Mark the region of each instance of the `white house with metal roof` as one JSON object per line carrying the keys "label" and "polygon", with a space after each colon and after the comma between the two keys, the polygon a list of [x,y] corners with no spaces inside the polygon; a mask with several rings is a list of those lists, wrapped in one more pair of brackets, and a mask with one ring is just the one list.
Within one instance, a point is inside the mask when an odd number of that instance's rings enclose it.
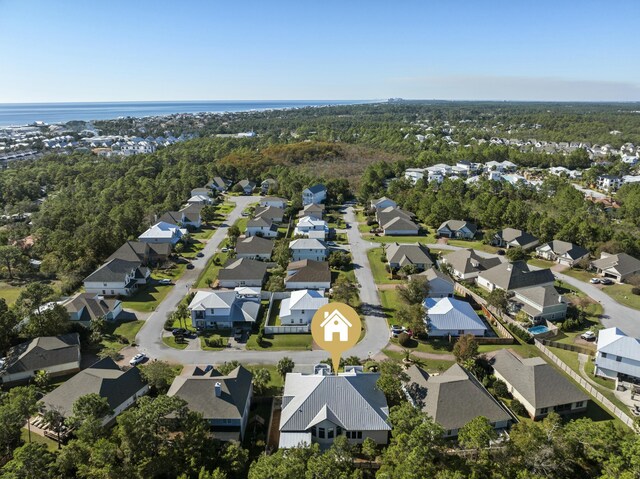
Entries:
{"label": "white house with metal roof", "polygon": [[150,243],[167,243],[174,245],[183,238],[182,237],[188,233],[188,231],[176,225],[160,221],[149,228],[138,237],[139,241]]}
{"label": "white house with metal roof", "polygon": [[[258,317],[260,306],[260,295],[251,294],[252,288],[239,288],[235,291],[198,291],[188,306],[191,316],[193,327],[210,328],[225,328],[254,323]],[[249,290],[249,294],[244,294],[242,290]]]}
{"label": "white house with metal roof", "polygon": [[285,298],[281,301],[280,306],[279,318],[282,325],[309,325],[314,315],[319,308],[327,304],[329,300],[320,292],[316,290],[309,290],[305,289],[292,292],[290,298]]}
{"label": "white house with metal roof", "polygon": [[362,443],[366,438],[370,438],[380,445],[387,444],[389,432],[391,428],[387,421],[389,410],[385,395],[376,385],[380,373],[363,373],[361,367],[347,368],[346,372],[335,375],[331,374],[324,368],[317,368],[315,374],[288,373],[285,380],[281,414],[279,426],[280,432],[279,448],[289,448],[317,443],[323,448],[329,447],[337,436],[345,436],[350,443]]}
{"label": "white house with metal roof", "polygon": [[597,345],[597,352],[595,360],[595,375],[618,381],[638,382],[640,379],[640,339],[626,336],[622,331],[614,327],[599,331]]}
{"label": "white house with metal roof", "polygon": [[307,188],[302,192],[302,201],[304,206],[311,204],[318,204],[323,202],[326,198],[327,194],[327,190],[325,186],[321,184],[317,184]]}
{"label": "white house with metal roof", "polygon": [[485,324],[475,312],[469,303],[453,298],[446,297],[440,299],[428,298],[423,301],[423,305],[427,311],[425,320],[427,327],[429,336],[433,337],[454,336],[461,336],[467,334],[471,334],[475,336],[484,336],[487,330],[487,326]]}

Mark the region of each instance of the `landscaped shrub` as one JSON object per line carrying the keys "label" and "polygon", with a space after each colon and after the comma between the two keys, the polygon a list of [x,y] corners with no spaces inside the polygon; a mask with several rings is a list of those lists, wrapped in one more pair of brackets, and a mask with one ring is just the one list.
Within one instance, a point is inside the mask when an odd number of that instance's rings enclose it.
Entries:
{"label": "landscaped shrub", "polygon": [[205,339],[205,345],[208,347],[222,347],[223,343],[222,338],[218,335],[214,335],[214,336],[206,338]]}
{"label": "landscaped shrub", "polygon": [[508,389],[506,384],[503,380],[496,379],[493,384],[493,390],[496,395],[502,398],[507,398],[509,395]]}
{"label": "landscaped shrub", "polygon": [[566,332],[579,330],[582,329],[582,322],[579,317],[574,319],[566,319],[562,322],[561,326],[561,330]]}
{"label": "landscaped shrub", "polygon": [[515,399],[511,401],[511,409],[515,414],[523,417],[527,417],[528,415],[527,411],[523,404],[516,399]]}
{"label": "landscaped shrub", "polygon": [[173,320],[170,316],[164,323],[164,330],[168,331],[172,331],[173,329]]}
{"label": "landscaped shrub", "polygon": [[398,341],[401,346],[406,347],[410,343],[411,337],[405,332],[403,332],[398,335]]}
{"label": "landscaped shrub", "polygon": [[631,290],[632,294],[636,295],[640,295],[640,287],[633,287]]}
{"label": "landscaped shrub", "polygon": [[510,323],[507,323],[507,328],[517,337],[523,341],[527,343],[532,343],[533,341],[533,337],[531,334],[524,330]]}

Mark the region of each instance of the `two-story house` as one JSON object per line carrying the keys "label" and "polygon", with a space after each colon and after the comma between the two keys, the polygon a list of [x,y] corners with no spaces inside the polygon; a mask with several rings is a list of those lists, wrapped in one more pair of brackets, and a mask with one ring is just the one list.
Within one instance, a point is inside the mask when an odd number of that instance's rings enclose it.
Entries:
{"label": "two-story house", "polygon": [[621,381],[636,383],[640,380],[640,340],[626,335],[617,328],[613,327],[599,331],[597,345],[597,352],[595,360],[595,375],[606,378],[616,380],[616,386]]}
{"label": "two-story house", "polygon": [[324,240],[328,236],[329,230],[327,223],[321,219],[316,219],[309,216],[305,217],[302,217],[298,222],[294,230],[294,236],[305,236],[311,238],[315,238]]}
{"label": "two-story house", "polygon": [[85,292],[103,296],[130,296],[138,289],[139,284],[145,284],[150,276],[150,272],[148,268],[144,267],[138,262],[132,262],[119,259],[113,259],[103,265],[86,278],[84,280]]}
{"label": "two-story house", "polygon": [[279,317],[282,325],[310,325],[312,319],[317,310],[324,305],[328,304],[329,300],[320,292],[316,290],[309,290],[305,289],[292,292],[290,297],[283,299],[280,304]]}
{"label": "two-story house", "polygon": [[321,184],[317,184],[303,190],[302,195],[302,202],[304,206],[311,204],[318,204],[324,202],[326,198],[327,194],[327,190],[325,186]]}
{"label": "two-story house", "polygon": [[192,326],[199,328],[210,328],[217,329],[251,325],[258,317],[260,306],[260,296],[252,294],[243,294],[243,288],[236,291],[198,291],[190,303],[188,307],[191,314]]}
{"label": "two-story house", "polygon": [[292,256],[292,261],[298,261],[308,259],[316,261],[325,261],[328,254],[328,249],[325,243],[318,239],[303,239],[292,240],[289,244]]}

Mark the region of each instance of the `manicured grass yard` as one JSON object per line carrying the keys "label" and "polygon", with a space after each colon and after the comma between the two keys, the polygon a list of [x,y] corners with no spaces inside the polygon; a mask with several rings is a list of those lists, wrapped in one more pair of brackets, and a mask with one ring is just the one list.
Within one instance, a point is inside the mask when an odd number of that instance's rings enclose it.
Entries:
{"label": "manicured grass yard", "polygon": [[402,322],[395,319],[395,313],[402,303],[398,294],[396,290],[386,290],[382,291],[379,291],[379,294],[383,309],[387,317],[388,324],[396,324],[396,322],[400,323]]}
{"label": "manicured grass yard", "polygon": [[[444,371],[454,364],[455,361],[441,360],[424,359],[418,358],[412,356],[412,359],[417,362],[418,365],[425,370],[430,373],[436,373]],[[384,349],[383,353],[390,358],[397,361],[402,361],[405,356],[403,352],[394,351]]]}
{"label": "manicured grass yard", "polygon": [[636,295],[631,292],[633,286],[628,284],[616,284],[603,287],[603,291],[616,301],[628,307],[640,310],[640,295]]}
{"label": "manicured grass yard", "polygon": [[[228,253],[219,252],[209,259],[206,268],[202,272],[197,280],[194,285],[195,288],[204,288],[208,286],[208,281],[215,282],[217,278],[219,270],[224,266],[228,259]],[[220,245],[223,246],[226,244],[226,240]],[[218,264],[215,264],[216,257],[218,260]]]}
{"label": "manicured grass yard", "polygon": [[278,373],[275,365],[248,365],[247,368],[252,372],[258,369],[267,369],[270,374],[270,380],[267,387],[268,387],[267,395],[275,395],[280,393],[284,385],[284,380]]}
{"label": "manicured grass yard", "polygon": [[532,258],[528,260],[527,259],[527,263],[533,266],[545,269],[548,269],[552,267],[557,263],[538,258]]}
{"label": "manicured grass yard", "polygon": [[435,236],[432,234],[425,234],[427,235],[409,236],[377,236],[373,235],[369,236],[365,236],[365,239],[375,242],[382,243],[390,243],[394,242],[401,243],[416,243],[418,242],[426,244],[431,244],[436,242]]}
{"label": "manicured grass yard", "polygon": [[241,217],[243,218],[239,218],[234,224],[235,225],[239,228],[242,233],[244,233],[246,230],[247,224],[249,220],[249,218],[247,217]]}
{"label": "manicured grass yard", "polygon": [[567,269],[561,273],[584,282],[589,282],[589,280],[595,276],[595,274],[579,269]]}
{"label": "manicured grass yard", "polygon": [[0,298],[4,299],[9,306],[14,304],[22,289],[22,286],[14,286],[9,284],[5,282],[0,282]]}
{"label": "manicured grass yard", "polygon": [[495,253],[499,248],[486,244],[481,241],[454,240],[448,240],[448,244],[464,248],[470,248],[487,252],[491,253]]}
{"label": "manicured grass yard", "polygon": [[183,257],[191,259],[195,258],[197,253],[201,251],[205,247],[205,243],[200,241],[196,239],[192,239],[188,245],[184,249],[182,253],[179,254]]}
{"label": "manicured grass yard", "polygon": [[[49,451],[53,452],[57,450],[58,448],[57,442],[53,440],[43,436],[41,436],[32,431],[31,434],[31,443],[40,443],[45,445]],[[21,439],[25,444],[29,443],[29,432],[27,428],[21,428]]]}
{"label": "manicured grass yard", "polygon": [[312,338],[311,334],[288,334],[266,335],[264,337],[262,347],[257,344],[257,334],[252,334],[247,343],[246,348],[250,350],[311,350],[312,346]]}
{"label": "manicured grass yard", "polygon": [[385,267],[385,263],[381,262],[381,257],[383,252],[381,248],[375,248],[367,251],[367,255],[371,268],[373,274],[374,280],[376,284],[386,284],[401,283],[401,280],[396,280],[390,279],[390,274],[386,271]]}
{"label": "manicured grass yard", "polygon": [[192,234],[192,238],[196,239],[197,240],[205,240],[210,239],[214,232],[215,232],[215,228],[214,228],[210,226],[202,225],[201,230],[196,232]]}
{"label": "manicured grass yard", "polygon": [[150,312],[155,310],[155,309],[168,293],[172,285],[146,284],[141,288],[132,296],[123,302],[123,308],[141,312]]}
{"label": "manicured grass yard", "polygon": [[122,343],[118,338],[121,336],[126,338],[129,343],[133,343],[138,332],[144,324],[144,321],[130,321],[126,322],[106,322],[105,329],[101,343],[104,348],[112,348],[118,350],[128,345]]}
{"label": "manicured grass yard", "polygon": [[181,349],[179,350],[185,349],[188,343],[187,342],[183,343],[177,343],[175,337],[171,336],[166,336],[162,338],[163,343],[168,346],[175,349]]}

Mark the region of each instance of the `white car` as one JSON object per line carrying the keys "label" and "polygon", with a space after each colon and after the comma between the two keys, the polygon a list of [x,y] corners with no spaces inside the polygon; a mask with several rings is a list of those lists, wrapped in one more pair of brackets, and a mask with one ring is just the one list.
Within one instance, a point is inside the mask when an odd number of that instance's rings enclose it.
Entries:
{"label": "white car", "polygon": [[170,285],[172,282],[172,280],[167,278],[164,278],[159,280],[159,284],[166,285]]}
{"label": "white car", "polygon": [[597,284],[601,283],[601,280],[599,278],[595,277],[594,277],[590,279],[590,283],[593,284]]}
{"label": "white car", "polygon": [[229,248],[227,247],[223,247],[221,250],[221,252],[225,253],[229,251]]}
{"label": "white car", "polygon": [[146,360],[146,355],[143,353],[138,353],[131,359],[129,363],[131,366],[135,366],[139,364],[144,361],[145,358]]}
{"label": "white car", "polygon": [[587,341],[591,341],[596,339],[596,336],[595,332],[591,331],[587,331],[580,336],[583,339]]}

